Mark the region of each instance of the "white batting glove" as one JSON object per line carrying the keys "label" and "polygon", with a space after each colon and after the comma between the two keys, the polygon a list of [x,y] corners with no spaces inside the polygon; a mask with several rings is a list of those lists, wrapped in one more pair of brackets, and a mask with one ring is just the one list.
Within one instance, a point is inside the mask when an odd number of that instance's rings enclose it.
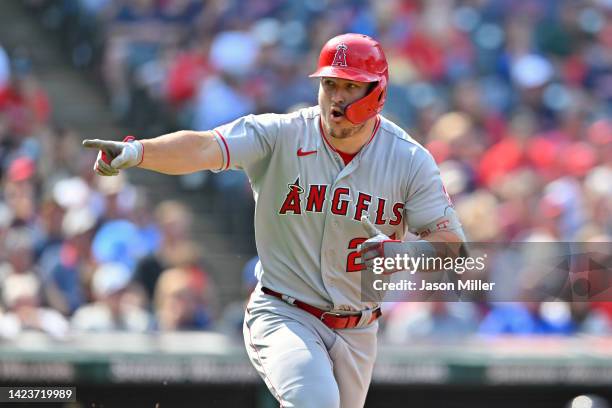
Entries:
{"label": "white batting glove", "polygon": [[[390,254],[388,245],[391,243],[402,243],[398,240],[393,240],[376,228],[367,217],[363,216],[362,215],[361,222],[369,237],[368,239],[358,246],[358,251],[360,252],[362,261],[366,267],[366,271],[373,273],[374,261],[377,258],[381,258],[395,256],[395,254]],[[392,270],[383,272],[386,274],[396,272],[395,270]]]}
{"label": "white batting glove", "polygon": [[83,141],[83,147],[98,149],[99,151],[94,167],[94,171],[99,175],[106,176],[114,176],[118,174],[119,170],[137,166],[142,162],[144,155],[144,149],[142,143],[136,140],[133,136],[128,136],[121,142],[111,141],[95,139]]}
{"label": "white batting glove", "polygon": [[[395,240],[391,239],[376,228],[367,217],[363,216],[360,221],[370,238],[359,246],[358,250],[361,254],[362,261],[366,266],[368,272],[374,272],[374,260],[377,258],[394,258],[407,256],[413,258],[421,256],[426,257],[437,257],[437,251],[433,244],[425,240],[407,241]],[[385,269],[384,274],[388,274],[400,271],[405,269]]]}

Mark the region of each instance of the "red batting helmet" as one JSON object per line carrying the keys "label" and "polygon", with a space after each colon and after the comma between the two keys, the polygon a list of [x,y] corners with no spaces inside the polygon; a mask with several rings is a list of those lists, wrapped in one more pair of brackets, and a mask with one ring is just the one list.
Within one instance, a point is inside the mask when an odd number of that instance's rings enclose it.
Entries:
{"label": "red batting helmet", "polygon": [[388,79],[388,65],[382,48],[377,41],[366,35],[349,33],[337,36],[331,39],[323,46],[320,55],[317,70],[309,77],[331,77],[362,82],[377,82],[376,86],[364,97],[348,105],[345,110],[345,116],[351,122],[356,124],[361,123],[376,115],[382,110],[386,97],[386,90]]}

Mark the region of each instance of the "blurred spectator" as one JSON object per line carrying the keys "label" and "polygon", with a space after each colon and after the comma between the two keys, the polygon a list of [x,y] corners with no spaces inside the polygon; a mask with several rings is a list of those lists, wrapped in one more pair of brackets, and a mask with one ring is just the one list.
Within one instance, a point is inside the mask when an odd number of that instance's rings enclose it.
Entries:
{"label": "blurred spectator", "polygon": [[37,78],[32,74],[31,69],[30,62],[24,59],[17,59],[9,82],[4,87],[0,87],[0,111],[5,113],[9,120],[9,127],[15,134],[23,137],[31,135],[34,130],[39,126],[47,123],[50,117],[50,113],[51,109],[47,94],[38,82]]}
{"label": "blurred spectator", "polygon": [[70,315],[87,300],[86,293],[84,289],[92,268],[91,246],[93,231],[96,224],[96,218],[87,207],[75,208],[68,209],[62,220],[62,237],[61,241],[48,246],[42,253],[40,260],[41,269],[40,273],[44,286],[45,294],[49,305],[66,315]]}
{"label": "blurred spectator", "polygon": [[152,321],[148,313],[139,305],[130,301],[128,294],[130,290],[130,284],[132,273],[125,265],[117,263],[106,263],[99,266],[94,273],[92,283],[92,290],[95,302],[80,307],[74,314],[70,323],[74,329],[80,331],[120,331],[143,332],[151,328]]}
{"label": "blurred spectator", "polygon": [[194,119],[192,127],[197,130],[203,130],[212,129],[217,126],[224,123],[230,122],[237,118],[248,114],[254,111],[254,101],[252,97],[244,92],[241,88],[242,84],[240,78],[226,73],[225,75],[209,77],[206,81],[201,84],[196,98],[194,110]]}
{"label": "blurred spectator", "polygon": [[209,328],[212,322],[209,314],[206,308],[206,301],[204,295],[194,283],[194,275],[187,270],[178,268],[166,270],[162,273],[157,282],[154,299],[155,305],[155,313],[157,320],[158,329],[161,331],[182,330],[203,330]]}
{"label": "blurred spectator", "polygon": [[[7,238],[7,234],[9,233],[13,218],[13,214],[11,210],[7,205],[0,201],[0,242],[5,243]],[[6,245],[0,244],[0,259],[5,260],[7,251]]]}
{"label": "blurred spectator", "polygon": [[48,248],[59,244],[63,241],[62,223],[65,213],[65,209],[54,199],[53,194],[46,194],[39,204],[39,215],[36,221],[35,240],[34,245],[36,261],[40,259],[40,255]]}
{"label": "blurred spectator", "polygon": [[150,254],[156,252],[160,247],[162,238],[161,234],[161,230],[155,219],[151,209],[147,192],[142,188],[140,188],[135,191],[135,201],[132,210],[129,215],[130,220],[136,225],[140,233],[140,238],[143,244],[145,253]]}
{"label": "blurred spectator", "polygon": [[102,194],[102,210],[104,214],[105,221],[110,222],[114,220],[123,220],[128,218],[135,206],[137,198],[137,191],[131,183],[127,179],[125,174],[121,173],[114,177],[97,177],[95,180],[95,189]]}
{"label": "blurred spectator", "polygon": [[464,230],[469,239],[475,242],[484,242],[495,241],[501,232],[500,223],[504,221],[497,213],[498,209],[498,201],[494,195],[485,190],[481,190],[456,202],[456,208],[460,219],[461,219]]}
{"label": "blurred spectator", "polygon": [[429,302],[407,301],[390,305],[385,312],[386,318],[384,333],[384,339],[392,343],[406,343],[414,340],[433,339],[440,341],[451,338],[455,340],[460,337],[475,333],[480,317],[476,306],[469,302]]}
{"label": "blurred spectator", "polygon": [[13,224],[21,226],[31,226],[34,221],[36,208],[36,186],[34,178],[36,170],[34,161],[27,157],[18,157],[11,162],[8,168],[3,189],[3,195],[13,214]]}
{"label": "blurred spectator", "polygon": [[8,55],[5,49],[0,45],[0,89],[3,89],[7,84],[9,80],[10,76],[10,60]]}
{"label": "blurred spectator", "polygon": [[40,331],[56,338],[62,338],[68,333],[69,325],[63,316],[55,310],[41,307],[40,290],[40,283],[33,273],[13,273],[3,279],[2,286],[2,300],[8,312],[0,317],[0,336],[12,338],[23,331],[31,330]]}
{"label": "blurred spectator", "polygon": [[258,282],[257,277],[258,271],[261,267],[258,256],[255,256],[246,263],[243,268],[241,277],[243,298],[230,303],[225,306],[221,317],[215,327],[215,329],[232,337],[241,335],[243,328],[244,313],[248,302],[248,298],[255,288]]}
{"label": "blurred spectator", "polygon": [[575,325],[572,321],[569,304],[564,302],[559,301],[555,302],[548,302],[536,303],[532,302],[518,303],[497,303],[493,304],[491,309],[485,317],[480,325],[479,332],[485,335],[544,335],[549,334],[566,335],[570,335],[574,333],[576,329]]}
{"label": "blurred spectator", "polygon": [[129,268],[133,268],[138,260],[145,255],[145,248],[140,238],[139,230],[133,223],[127,220],[114,220],[103,224],[94,237],[92,247],[94,256],[97,262],[101,263],[108,262],[119,262],[124,264]]}
{"label": "blurred spectator", "polygon": [[190,47],[178,53],[168,68],[168,74],[165,87],[166,99],[169,104],[176,108],[180,109],[193,100],[197,92],[197,84],[203,82],[210,73],[212,69],[208,60],[209,48],[209,40],[206,38],[198,38],[191,42]]}
{"label": "blurred spectator", "polygon": [[[131,89],[137,91],[143,86],[142,79],[146,74],[142,70],[161,56],[165,48],[174,46],[182,40],[196,20],[202,8],[202,2],[177,0],[159,3],[153,0],[140,0],[135,2],[113,2],[109,12],[105,16],[105,29],[107,37],[106,51],[104,58],[104,73],[107,85],[110,92],[112,105],[118,118],[125,118],[130,114],[132,107],[138,107],[139,101],[131,101],[137,93],[130,93]],[[137,81],[139,77],[141,81],[140,85]]]}
{"label": "blurred spectator", "polygon": [[143,231],[129,218],[137,201],[137,191],[125,179],[123,175],[115,177],[98,177],[98,189],[103,195],[103,204],[105,219],[95,234],[92,245],[92,249],[94,257],[98,263],[113,262],[124,263],[128,268],[133,269],[140,258],[146,255],[149,249],[149,244],[144,240]]}
{"label": "blurred spectator", "polygon": [[577,302],[572,302],[571,306],[573,319],[576,322],[579,333],[583,333],[602,336],[612,333],[612,308],[610,307],[608,302],[593,302],[579,301]]}
{"label": "blurred spectator", "polygon": [[32,234],[30,229],[23,227],[9,229],[3,243],[6,260],[11,271],[17,274],[22,274],[35,273],[37,265],[34,263],[33,242]]}
{"label": "blurred spectator", "polygon": [[192,214],[185,205],[177,201],[167,200],[159,204],[155,210],[154,218],[159,229],[159,236],[153,251],[140,258],[135,268],[135,280],[141,283],[149,296],[153,297],[157,281],[161,273],[166,269],[173,267],[196,267],[199,262],[199,251],[191,239],[190,229],[192,221]]}
{"label": "blurred spectator", "polygon": [[79,162],[83,160],[83,156],[89,156],[88,152],[80,152],[80,137],[73,129],[53,128],[48,128],[43,131],[39,132],[38,136],[40,144],[40,159],[37,161],[39,173],[44,175],[44,188],[48,190],[52,189],[58,181],[67,179],[73,176],[80,176],[79,171]]}

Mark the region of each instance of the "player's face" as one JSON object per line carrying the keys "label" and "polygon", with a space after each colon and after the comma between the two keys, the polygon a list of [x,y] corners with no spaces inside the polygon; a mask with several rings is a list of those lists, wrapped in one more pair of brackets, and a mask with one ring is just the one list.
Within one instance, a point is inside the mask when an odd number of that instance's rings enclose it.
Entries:
{"label": "player's face", "polygon": [[347,120],[344,114],[346,106],[355,101],[365,96],[368,93],[369,83],[360,82],[328,77],[323,77],[320,84],[318,100],[321,111],[326,134],[334,138],[348,138],[361,130],[366,124],[356,125]]}

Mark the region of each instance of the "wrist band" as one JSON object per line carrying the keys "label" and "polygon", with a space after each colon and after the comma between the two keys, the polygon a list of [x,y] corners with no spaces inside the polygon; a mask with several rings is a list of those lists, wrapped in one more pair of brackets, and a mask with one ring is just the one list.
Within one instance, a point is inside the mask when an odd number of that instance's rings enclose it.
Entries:
{"label": "wrist band", "polygon": [[141,148],[141,156],[140,160],[136,165],[137,168],[143,161],[144,159],[144,145],[132,135],[127,135],[123,140],[123,142],[137,142],[140,144]]}

